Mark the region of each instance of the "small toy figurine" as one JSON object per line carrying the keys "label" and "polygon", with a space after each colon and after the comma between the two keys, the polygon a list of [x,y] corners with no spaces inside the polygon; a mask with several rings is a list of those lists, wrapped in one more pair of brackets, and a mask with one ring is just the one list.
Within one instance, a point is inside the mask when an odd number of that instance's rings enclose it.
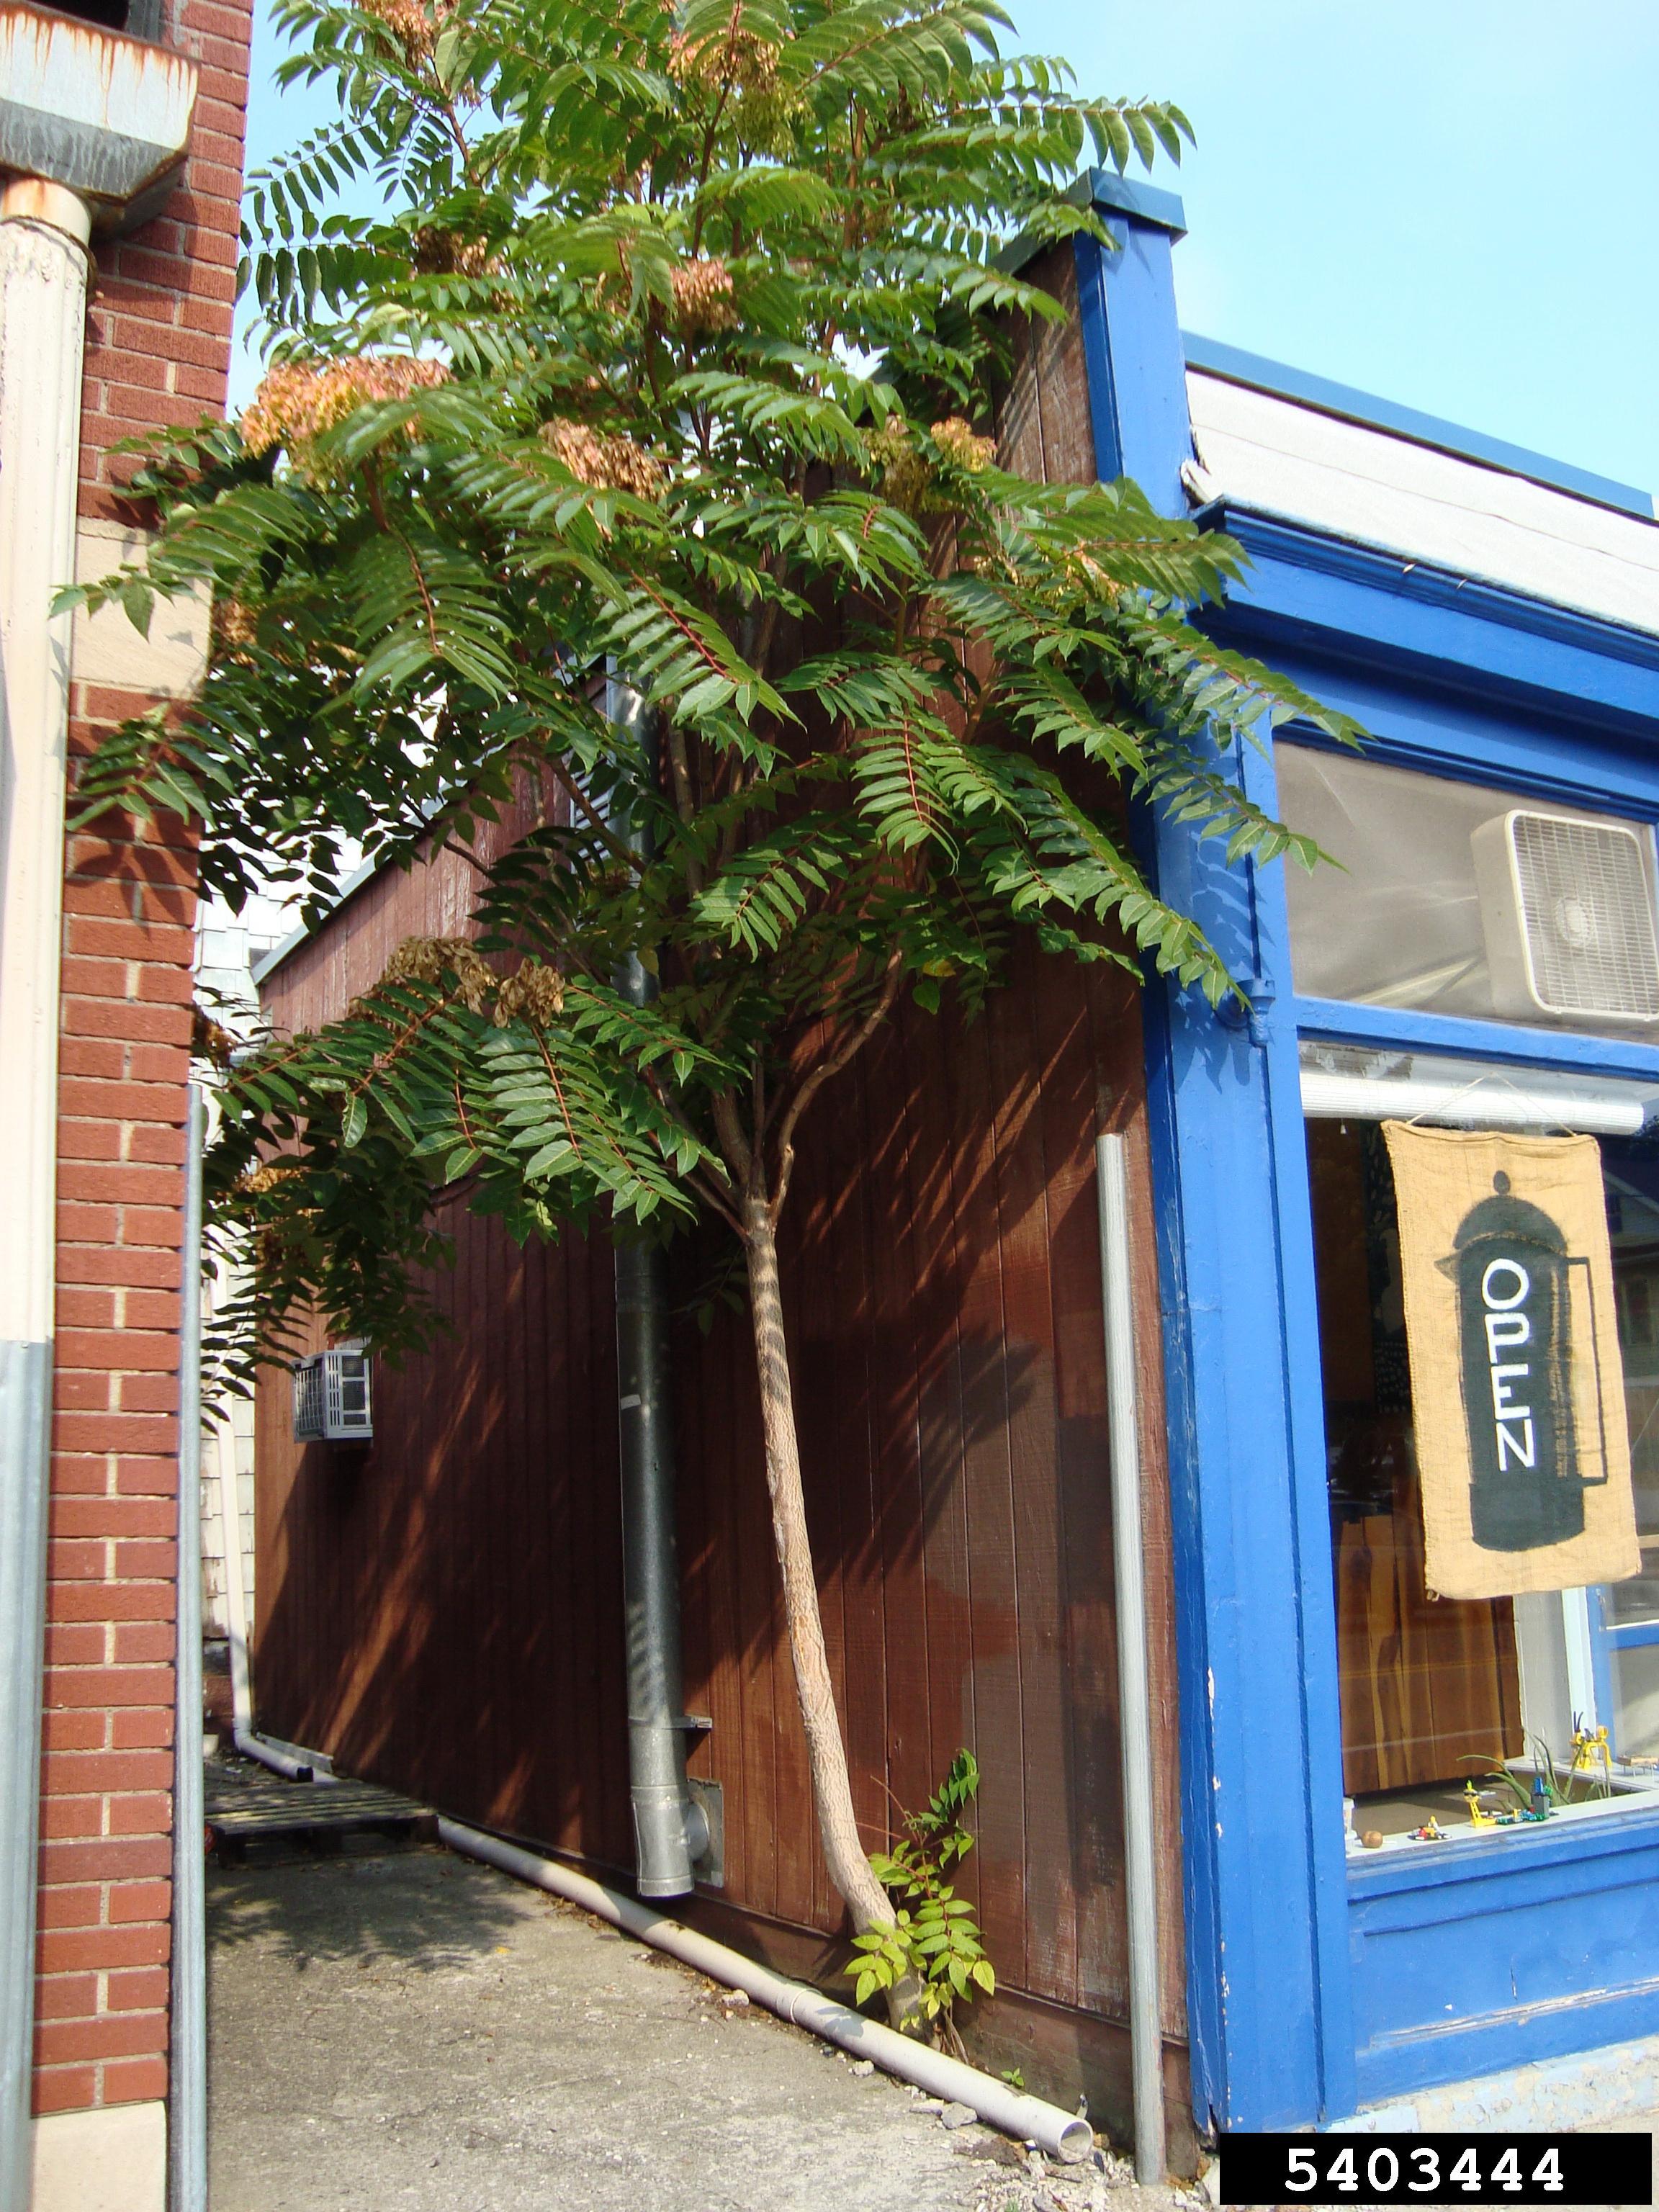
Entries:
{"label": "small toy figurine", "polygon": [[1584,1724],[1580,1716],[1574,1715],[1573,1752],[1571,1771],[1592,1772],[1599,1765],[1607,1791],[1611,1790],[1613,1762],[1607,1729],[1602,1725],[1592,1731]]}
{"label": "small toy figurine", "polygon": [[1426,1842],[1446,1840],[1444,1832],[1438,1826],[1437,1820],[1431,1816],[1428,1823],[1410,1832],[1413,1839]]}
{"label": "small toy figurine", "polygon": [[1496,1825],[1494,1816],[1483,1807],[1474,1782],[1471,1779],[1466,1784],[1464,1792],[1471,1826],[1477,1828]]}
{"label": "small toy figurine", "polygon": [[1537,1820],[1548,1819],[1551,1808],[1548,1790],[1541,1773],[1534,1773],[1531,1789],[1531,1802],[1527,1817]]}

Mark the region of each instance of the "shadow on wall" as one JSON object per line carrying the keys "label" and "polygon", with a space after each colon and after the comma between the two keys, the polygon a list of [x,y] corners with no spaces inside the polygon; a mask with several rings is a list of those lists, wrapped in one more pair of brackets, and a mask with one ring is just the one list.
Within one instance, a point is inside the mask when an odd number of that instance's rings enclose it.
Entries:
{"label": "shadow on wall", "polygon": [[[893,1808],[923,1804],[963,1742],[981,1761],[980,1844],[965,1872],[1002,1979],[1047,1999],[1121,2017],[1125,1968],[1105,1395],[1092,1150],[1097,1118],[1139,1112],[1141,1045],[1132,984],[1031,956],[976,1024],[907,1015],[871,1048],[805,1125],[783,1253],[810,1521],[860,1819],[872,1849],[884,1840]],[[453,1813],[576,1855],[624,1879],[630,1866],[610,1249],[601,1239],[518,1250],[495,1225],[458,1218],[456,1267],[432,1287],[456,1333],[403,1372],[377,1375],[376,1441],[368,1452],[292,1445],[282,1386],[264,1389],[258,1414],[260,1624],[255,1667],[262,1724]],[[727,1901],[775,1920],[829,1932],[842,1917],[821,1865],[777,1593],[747,1315],[719,1309],[706,1335],[690,1312],[722,1249],[708,1231],[678,1249],[676,1379],[688,1705],[714,1718],[693,1763],[725,1788]],[[1176,1741],[1167,1603],[1154,1594],[1164,1741]],[[1172,1924],[1179,1915],[1172,1756],[1166,1814]],[[1177,1935],[1169,2019],[1181,2032]],[[1153,1571],[1167,1573],[1167,1540],[1153,1535]],[[1149,1234],[1145,1312],[1156,1312]]]}

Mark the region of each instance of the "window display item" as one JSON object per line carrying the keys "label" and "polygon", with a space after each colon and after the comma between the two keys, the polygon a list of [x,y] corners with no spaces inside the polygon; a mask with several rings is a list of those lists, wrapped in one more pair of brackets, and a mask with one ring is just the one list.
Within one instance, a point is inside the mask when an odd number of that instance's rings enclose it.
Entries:
{"label": "window display item", "polygon": [[1389,1121],[1382,1125],[1397,1193],[1407,1340],[1425,1539],[1426,1588],[1445,1598],[1474,1599],[1614,1582],[1640,1571],[1601,1152],[1595,1139],[1445,1130]]}
{"label": "window display item", "polygon": [[1649,881],[1647,833],[1618,822],[1515,808],[1475,829],[1471,843],[1496,1012],[1522,1020],[1584,1018],[1617,1025],[1650,1024],[1659,1018],[1659,955]]}

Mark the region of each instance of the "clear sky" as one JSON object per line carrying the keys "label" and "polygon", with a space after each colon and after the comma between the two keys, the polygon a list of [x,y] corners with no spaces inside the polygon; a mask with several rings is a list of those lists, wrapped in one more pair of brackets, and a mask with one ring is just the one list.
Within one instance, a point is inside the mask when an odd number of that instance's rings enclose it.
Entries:
{"label": "clear sky", "polygon": [[[1659,0],[1007,0],[1023,48],[1067,57],[1085,91],[1173,98],[1186,109],[1199,140],[1178,174],[1161,162],[1156,180],[1182,193],[1190,230],[1176,256],[1182,315],[1186,327],[1648,489],[1659,490]],[[262,8],[250,118],[251,167],[325,118],[315,94],[276,96],[269,85],[273,54]],[[232,398],[246,398],[257,372],[240,361]]]}

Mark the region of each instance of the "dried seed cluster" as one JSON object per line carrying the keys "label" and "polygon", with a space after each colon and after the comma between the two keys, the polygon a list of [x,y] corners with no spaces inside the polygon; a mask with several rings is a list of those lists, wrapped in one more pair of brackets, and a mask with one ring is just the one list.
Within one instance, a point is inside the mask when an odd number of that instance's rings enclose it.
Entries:
{"label": "dried seed cluster", "polygon": [[453,10],[447,0],[439,0],[430,14],[416,0],[361,0],[365,10],[386,26],[402,48],[406,61],[411,67],[429,58]]}
{"label": "dried seed cluster", "polygon": [[705,255],[684,262],[674,269],[672,278],[673,308],[678,325],[686,332],[711,332],[731,328],[738,321],[732,277],[722,258]]}
{"label": "dried seed cluster", "polygon": [[775,87],[781,46],[744,24],[744,8],[738,0],[723,27],[696,39],[677,32],[670,41],[669,72],[678,82],[717,90],[734,88],[746,94],[767,94]]}
{"label": "dried seed cluster", "polygon": [[481,1014],[493,998],[495,1024],[501,1028],[522,1017],[545,1023],[562,1013],[566,995],[563,973],[532,955],[524,958],[514,975],[502,979],[491,969],[471,939],[453,937],[411,937],[402,941],[392,956],[382,975],[382,983],[412,981],[437,982],[447,973],[455,978],[458,997],[474,1014]]}
{"label": "dried seed cluster", "polygon": [[[879,476],[884,498],[911,516],[948,511],[954,502],[940,489],[939,464],[919,448],[912,426],[891,419],[867,437],[866,447],[872,471]],[[931,424],[928,434],[935,449],[945,461],[969,474],[980,474],[993,464],[996,451],[994,439],[975,434],[963,418],[952,416]]]}
{"label": "dried seed cluster", "polygon": [[244,447],[257,455],[280,446],[294,455],[365,404],[408,397],[412,392],[443,384],[449,373],[445,364],[400,356],[362,356],[325,364],[299,362],[281,362],[267,373],[252,403],[242,414],[240,424]]}
{"label": "dried seed cluster", "polygon": [[626,434],[601,432],[566,418],[555,418],[541,427],[541,441],[574,478],[593,488],[625,490],[642,498],[655,498],[664,487],[665,471],[660,462]]}
{"label": "dried seed cluster", "polygon": [[465,237],[458,231],[440,226],[427,225],[416,231],[411,242],[411,259],[414,269],[420,274],[474,277],[496,273],[500,262],[483,242]]}
{"label": "dried seed cluster", "polygon": [[448,971],[455,975],[458,996],[471,1012],[479,1013],[495,992],[498,979],[470,939],[447,937],[412,937],[404,939],[389,958],[380,981],[386,985],[407,981],[436,982]]}
{"label": "dried seed cluster", "polygon": [[936,447],[951,463],[969,474],[980,474],[991,466],[995,460],[996,448],[994,438],[976,434],[963,418],[954,416],[932,423],[929,433]]}
{"label": "dried seed cluster", "polygon": [[505,1026],[512,1020],[526,1016],[538,1022],[548,1022],[563,1012],[565,985],[562,973],[532,957],[524,960],[515,975],[502,981],[498,990],[495,1019],[497,1026]]}

